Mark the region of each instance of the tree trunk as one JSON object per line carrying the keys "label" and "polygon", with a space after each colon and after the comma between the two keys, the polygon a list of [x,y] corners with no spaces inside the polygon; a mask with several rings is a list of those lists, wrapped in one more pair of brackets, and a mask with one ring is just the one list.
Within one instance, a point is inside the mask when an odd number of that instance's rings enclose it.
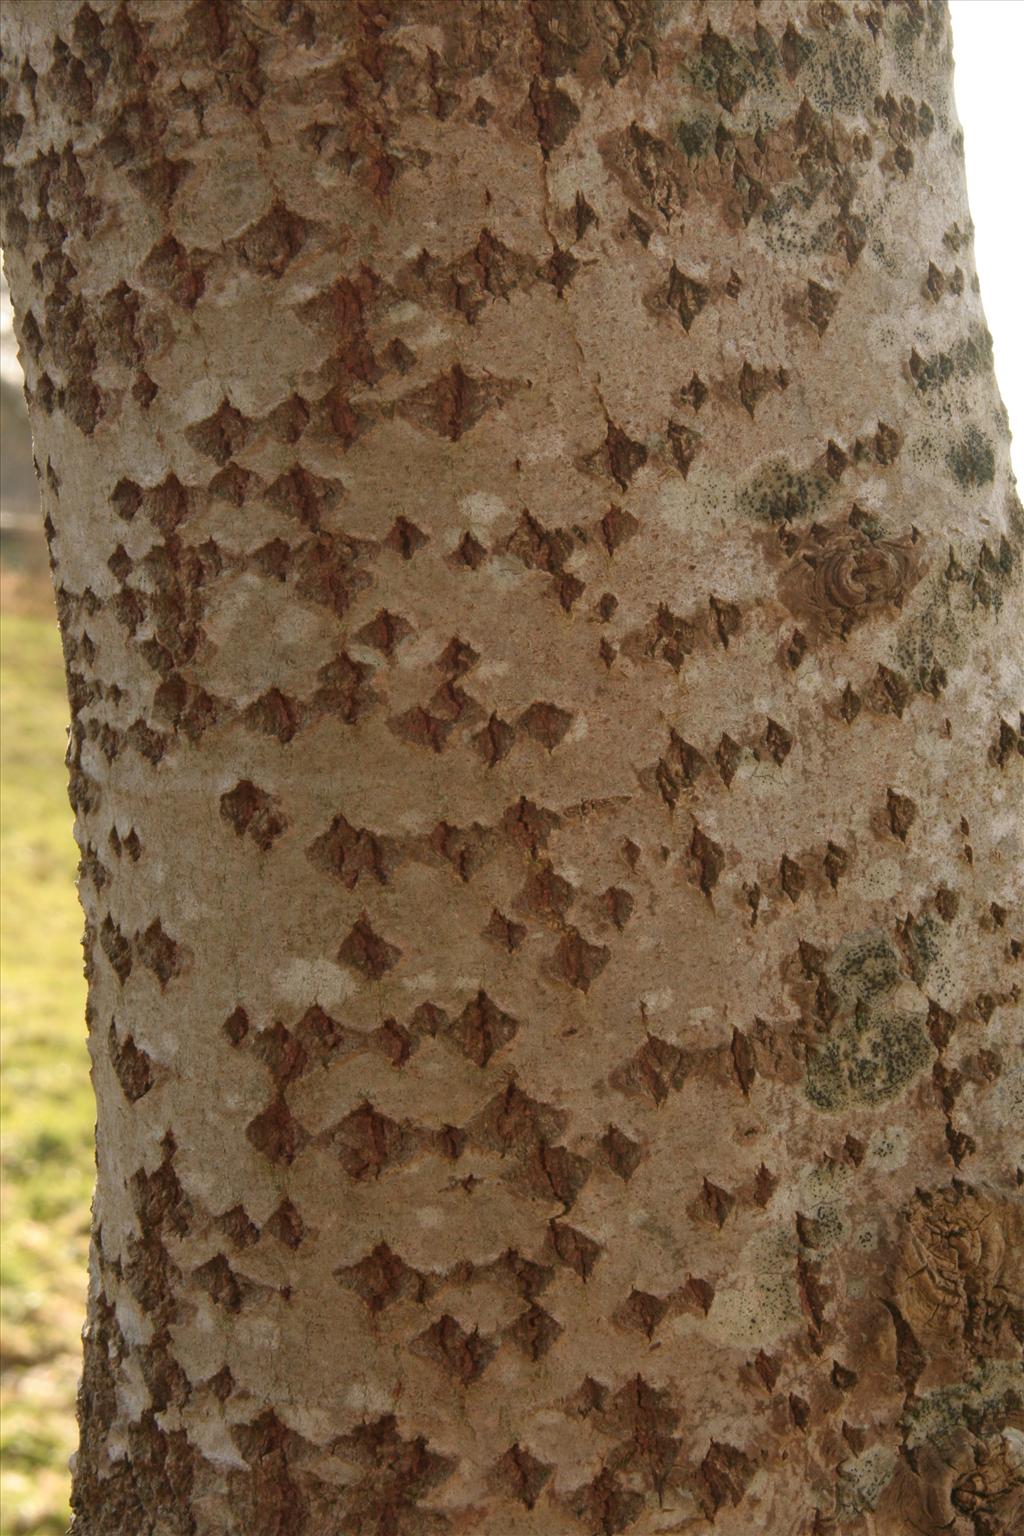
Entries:
{"label": "tree trunk", "polygon": [[81,864],[99,1167],[74,1496],[76,1536],[608,1536],[612,1533],[1010,1532],[1022,1516],[1020,1057],[1020,511],[975,275],[945,7],[917,0],[8,0],[5,11],[6,244],[74,712],[68,760]]}

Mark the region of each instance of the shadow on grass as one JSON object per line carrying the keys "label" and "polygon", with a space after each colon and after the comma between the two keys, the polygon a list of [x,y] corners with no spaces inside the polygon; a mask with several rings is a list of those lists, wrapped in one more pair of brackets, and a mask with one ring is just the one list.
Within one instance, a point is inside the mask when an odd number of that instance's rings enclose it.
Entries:
{"label": "shadow on grass", "polygon": [[62,657],[44,558],[31,548],[26,559],[0,569],[3,609],[0,621],[0,897],[0,1037],[3,1227],[0,1259],[0,1536],[56,1536],[68,1523],[68,1457],[75,1445],[74,1401],[81,1356],[80,1333],[85,1300],[94,1113],[85,1042],[85,996],[80,943],[82,920],[74,886],[77,863],[64,767],[67,715]]}

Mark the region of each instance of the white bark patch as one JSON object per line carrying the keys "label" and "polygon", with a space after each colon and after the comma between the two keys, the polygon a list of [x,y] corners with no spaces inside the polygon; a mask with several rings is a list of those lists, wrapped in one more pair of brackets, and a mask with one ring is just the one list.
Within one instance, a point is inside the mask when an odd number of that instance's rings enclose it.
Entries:
{"label": "white bark patch", "polygon": [[317,1004],[327,1011],[342,1004],[356,989],[354,980],[343,968],[327,960],[292,959],[282,970],[275,972],[273,979],[276,997],[296,1007]]}

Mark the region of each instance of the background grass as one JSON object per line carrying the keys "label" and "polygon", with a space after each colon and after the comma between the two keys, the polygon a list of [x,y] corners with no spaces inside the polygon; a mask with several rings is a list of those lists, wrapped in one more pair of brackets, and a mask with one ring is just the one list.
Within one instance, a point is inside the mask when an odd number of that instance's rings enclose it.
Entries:
{"label": "background grass", "polygon": [[0,1269],[0,1536],[57,1536],[68,1524],[68,1458],[76,1444],[74,1401],[81,1356],[80,1331],[84,1313],[90,1199],[94,1172],[92,1145],[94,1114],[84,1027],[85,992],[80,947],[82,920],[74,885],[77,862],[64,768],[67,710],[59,637],[48,587],[36,581],[13,594],[5,581],[6,613],[0,621],[0,1112],[2,1231]]}

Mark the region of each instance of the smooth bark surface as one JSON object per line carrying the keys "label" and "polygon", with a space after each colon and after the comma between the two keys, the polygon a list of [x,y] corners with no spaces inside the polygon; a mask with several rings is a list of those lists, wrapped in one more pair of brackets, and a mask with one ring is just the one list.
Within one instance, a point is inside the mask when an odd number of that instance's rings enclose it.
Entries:
{"label": "smooth bark surface", "polygon": [[944,6],[799,0],[8,0],[4,8],[5,239],[74,710],[68,762],[81,858],[99,1166],[75,1498],[77,1536],[612,1536],[619,1532],[1009,1534],[1022,1518],[1020,609],[1021,516],[976,280]]}

